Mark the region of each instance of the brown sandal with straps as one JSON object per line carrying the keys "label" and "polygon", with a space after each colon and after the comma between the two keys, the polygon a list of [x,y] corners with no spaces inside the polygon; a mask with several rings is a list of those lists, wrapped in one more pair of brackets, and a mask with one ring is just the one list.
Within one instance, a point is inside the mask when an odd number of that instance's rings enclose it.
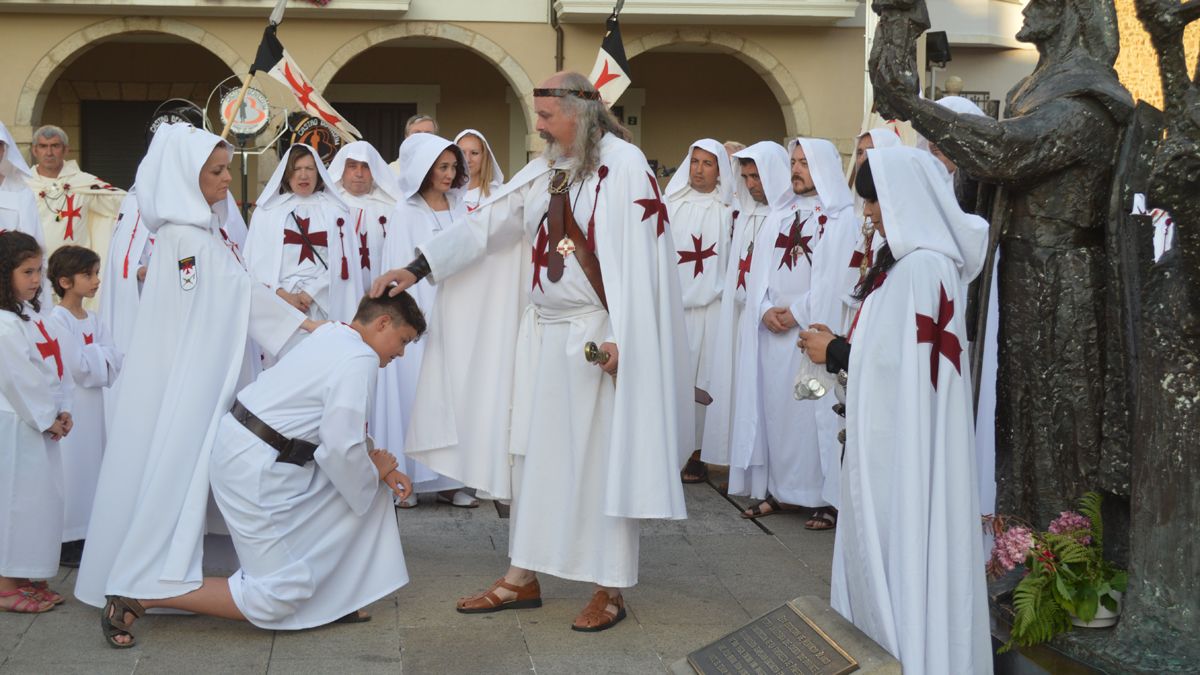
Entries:
{"label": "brown sandal with straps", "polygon": [[[134,615],[135,621],[145,615],[145,608],[135,599],[112,595],[105,596],[107,601],[100,618],[102,629],[106,641],[111,648],[121,649],[133,647],[136,643],[136,639],[131,631],[133,622],[126,622],[124,617],[128,613]],[[117,642],[116,638],[124,634],[129,637],[130,641],[126,643]]]}
{"label": "brown sandal with straps", "polygon": [[[542,606],[539,583],[536,577],[525,586],[518,586],[508,583],[502,578],[498,580],[487,590],[472,596],[461,598],[457,603],[457,611],[461,613],[487,613],[510,609],[520,609],[537,608]],[[516,593],[516,597],[503,601],[495,592],[498,587]]]}
{"label": "brown sandal with straps", "polygon": [[[610,596],[605,590],[597,590],[589,603],[576,618],[571,627],[574,631],[587,632],[599,632],[611,628],[626,617],[626,612],[622,595]],[[617,606],[617,612],[614,614],[608,611],[609,604]]]}

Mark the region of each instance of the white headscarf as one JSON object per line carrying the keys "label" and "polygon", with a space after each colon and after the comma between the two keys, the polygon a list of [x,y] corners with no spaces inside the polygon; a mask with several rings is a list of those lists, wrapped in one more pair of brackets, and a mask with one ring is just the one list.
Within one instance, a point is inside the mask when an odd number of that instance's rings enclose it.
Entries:
{"label": "white headscarf", "polygon": [[9,131],[4,124],[0,121],[0,143],[6,144],[3,161],[0,161],[0,175],[4,176],[6,181],[19,176],[21,181],[32,176],[31,171]]}
{"label": "white headscarf", "polygon": [[871,137],[874,148],[879,149],[902,146],[903,142],[896,129],[889,127],[879,127],[868,130],[857,137],[856,141],[867,135]]}
{"label": "white headscarf", "polygon": [[493,175],[491,185],[493,187],[503,185],[505,181],[505,176],[488,141],[482,133],[474,129],[464,129],[455,136],[454,141],[456,145],[465,135],[473,135],[479,138],[490,158],[493,169]]}
{"label": "white headscarf", "polygon": [[913,148],[868,149],[868,161],[879,200],[887,241],[892,253],[897,260],[918,249],[931,250],[947,256],[957,264],[961,278],[966,284],[975,278],[984,264],[989,236],[988,224],[983,218],[966,213],[961,209],[951,187],[946,183],[940,162],[929,153]]}
{"label": "white headscarf", "polygon": [[[425,177],[443,151],[450,149],[456,154],[461,166],[466,169],[465,159],[461,150],[454,142],[434,134],[418,133],[409,137],[401,144],[398,161],[400,165],[399,187],[402,200],[406,200],[418,194]],[[465,191],[465,186],[451,189],[449,194],[453,198],[460,199]]]}
{"label": "white headscarf", "polygon": [[277,206],[293,196],[292,192],[282,193],[280,190],[291,153],[298,148],[302,147],[308,150],[314,159],[315,165],[326,189],[313,194],[323,194],[335,203],[342,210],[349,211],[350,207],[344,202],[333,187],[335,182],[320,159],[320,155],[312,147],[305,144],[294,144],[286,151],[264,189],[260,194],[257,207],[261,209]]}
{"label": "white headscarf", "polygon": [[790,169],[790,158],[796,146],[802,147],[817,193],[826,212],[832,214],[854,205],[853,196],[844,179],[841,155],[830,141],[824,139],[800,137],[789,142],[787,149]]}
{"label": "white headscarf", "polygon": [[734,196],[735,184],[738,175],[734,173],[729,155],[725,150],[723,144],[711,138],[707,138],[696,141],[691,145],[665,189],[663,196],[669,198],[682,191],[690,185],[690,163],[694,149],[698,148],[717,156],[718,176],[717,190],[720,201],[727,206],[732,204]]}
{"label": "white headscarf", "polygon": [[202,168],[218,145],[225,147],[232,158],[232,148],[215,135],[182,122],[162,126],[155,134],[145,157],[139,165],[136,175],[136,196],[142,222],[150,232],[156,232],[163,224],[187,225],[207,229],[214,225],[213,215],[225,216],[226,200],[210,206],[200,190],[199,179]]}
{"label": "white headscarf", "polygon": [[[790,162],[787,150],[777,143],[769,141],[761,141],[733,154],[736,159],[748,159],[755,162],[763,186],[764,194],[768,202],[767,206],[771,209],[781,208],[795,199],[790,180]],[[753,204],[753,200],[739,172],[738,177],[739,186],[737,193],[742,210],[749,210]]]}
{"label": "white headscarf", "polygon": [[341,183],[344,172],[346,161],[351,159],[369,164],[373,185],[395,202],[401,200],[400,191],[396,177],[375,147],[366,141],[355,141],[341,147],[332,160],[328,168],[328,175],[334,185]]}

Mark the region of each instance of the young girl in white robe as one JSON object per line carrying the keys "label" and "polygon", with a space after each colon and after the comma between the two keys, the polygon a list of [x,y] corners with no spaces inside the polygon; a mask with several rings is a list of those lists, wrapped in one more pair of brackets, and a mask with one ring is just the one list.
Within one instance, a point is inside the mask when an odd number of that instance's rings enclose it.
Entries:
{"label": "young girl in white robe", "polygon": [[48,273],[60,302],[49,314],[58,338],[65,368],[74,382],[72,409],[75,426],[74,433],[60,442],[64,463],[65,496],[62,565],[76,568],[80,561],[100,468],[106,434],[103,391],[115,381],[123,359],[94,313],[84,309],[84,300],[94,298],[100,286],[100,257],[90,249],[70,245],[59,248],[49,258]]}
{"label": "young girl in white robe", "polygon": [[468,212],[474,211],[481,202],[489,198],[492,192],[504,184],[504,175],[488,142],[481,132],[474,129],[467,129],[460,132],[455,138],[455,142],[461,150],[467,165],[470,179],[463,200]]}
{"label": "young girl in white robe", "polygon": [[71,430],[72,419],[68,409],[69,393],[58,342],[39,313],[42,284],[42,250],[33,237],[21,232],[0,233],[0,611],[24,613],[44,613],[63,601],[62,596],[48,588],[43,580],[57,575],[63,522],[63,487],[61,455],[57,442]]}
{"label": "young girl in white robe", "polygon": [[[399,179],[402,202],[397,205],[393,220],[396,224],[385,243],[382,269],[401,268],[415,257],[416,248],[467,214],[462,192],[468,182],[466,162],[459,147],[447,139],[431,134],[413,134],[401,144],[399,161],[403,169]],[[381,446],[396,451],[404,449],[405,434],[415,397],[424,345],[418,342],[411,347],[407,358],[392,363],[380,374],[372,429]],[[417,506],[417,493],[437,492],[439,501],[465,508],[474,508],[480,503],[457,482],[441,475],[406,457],[402,467],[413,480],[414,491],[401,506],[405,508]],[[432,312],[436,290],[429,282],[422,282],[409,290],[427,317]]]}
{"label": "young girl in white robe", "polygon": [[[359,260],[351,210],[332,187],[334,183],[314,149],[299,143],[289,148],[259,198],[244,248],[246,265],[255,281],[265,285],[313,321],[349,321],[364,291],[361,273],[351,273]],[[264,365],[269,366],[306,336],[298,333],[275,358],[264,357]]]}

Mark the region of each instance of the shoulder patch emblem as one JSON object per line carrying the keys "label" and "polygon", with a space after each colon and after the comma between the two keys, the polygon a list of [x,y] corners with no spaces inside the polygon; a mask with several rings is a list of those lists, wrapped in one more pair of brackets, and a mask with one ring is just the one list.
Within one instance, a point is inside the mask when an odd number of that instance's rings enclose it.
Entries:
{"label": "shoulder patch emblem", "polygon": [[197,269],[195,256],[180,259],[178,262],[180,285],[183,290],[188,291],[192,290],[197,285]]}

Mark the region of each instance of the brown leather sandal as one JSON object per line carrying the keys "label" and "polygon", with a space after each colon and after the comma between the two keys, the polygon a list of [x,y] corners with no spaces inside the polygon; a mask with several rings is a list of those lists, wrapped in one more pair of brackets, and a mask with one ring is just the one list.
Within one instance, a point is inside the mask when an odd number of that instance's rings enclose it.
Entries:
{"label": "brown leather sandal", "polygon": [[[145,614],[145,608],[135,599],[112,595],[106,595],[106,605],[102,611],[100,619],[103,633],[106,641],[110,647],[117,649],[132,648],[136,643],[136,639],[132,632],[133,621],[126,622],[124,618],[127,613],[134,616],[134,622]],[[117,642],[116,638],[123,635],[130,637],[130,641],[126,643]]]}
{"label": "brown leather sandal", "polygon": [[[472,596],[465,597],[458,600],[456,610],[461,613],[487,613],[510,609],[524,609],[541,607],[540,586],[536,576],[532,581],[523,586],[518,586],[508,583],[502,578],[498,580],[487,590]],[[515,593],[517,597],[507,600],[503,600],[494,592],[498,587]]]}
{"label": "brown leather sandal", "polygon": [[690,457],[685,464],[681,472],[681,479],[683,484],[696,484],[708,481],[708,472],[707,465],[700,458],[700,451],[696,450]]}
{"label": "brown leather sandal", "polygon": [[[576,618],[571,626],[572,630],[583,632],[598,632],[606,630],[614,626],[626,617],[626,612],[622,595],[613,597],[603,590],[597,590],[589,603]],[[607,608],[610,604],[614,605],[619,609],[615,615],[609,612]]]}

